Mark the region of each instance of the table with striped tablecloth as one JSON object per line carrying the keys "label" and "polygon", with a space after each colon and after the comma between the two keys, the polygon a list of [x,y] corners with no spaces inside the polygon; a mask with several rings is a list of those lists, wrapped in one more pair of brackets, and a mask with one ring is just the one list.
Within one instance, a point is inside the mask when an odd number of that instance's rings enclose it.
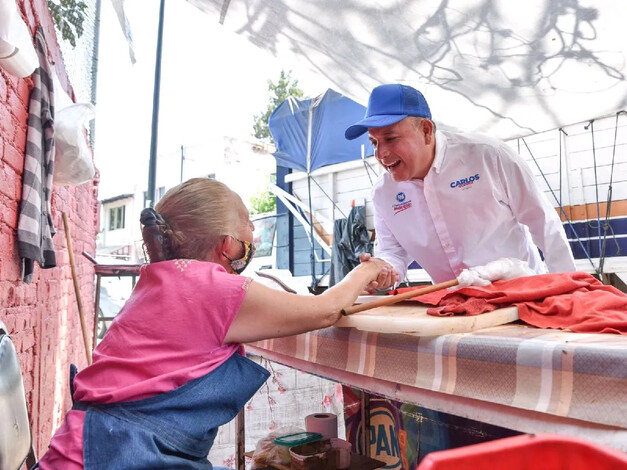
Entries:
{"label": "table with striped tablecloth", "polygon": [[332,327],[300,335],[257,342],[247,346],[248,352],[289,366],[397,400],[524,432],[558,432],[584,437],[627,450],[627,337],[608,334],[587,334],[539,329],[518,324],[510,324],[467,333],[425,337],[367,332],[351,328]]}

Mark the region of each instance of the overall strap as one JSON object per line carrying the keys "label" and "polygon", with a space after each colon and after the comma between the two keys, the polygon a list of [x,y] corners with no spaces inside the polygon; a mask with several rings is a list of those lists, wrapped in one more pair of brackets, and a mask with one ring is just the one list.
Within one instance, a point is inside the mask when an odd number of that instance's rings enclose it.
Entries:
{"label": "overall strap", "polygon": [[[230,421],[265,381],[269,375],[267,370],[250,360],[235,353],[220,366],[204,376],[189,382],[171,391],[141,400],[108,404],[102,404],[76,401],[73,408],[86,411],[83,433],[84,445],[84,465],[86,470],[105,468],[165,468],[210,469],[211,465],[206,458],[217,433],[218,427]],[[108,462],[109,467],[102,467],[101,462]]]}

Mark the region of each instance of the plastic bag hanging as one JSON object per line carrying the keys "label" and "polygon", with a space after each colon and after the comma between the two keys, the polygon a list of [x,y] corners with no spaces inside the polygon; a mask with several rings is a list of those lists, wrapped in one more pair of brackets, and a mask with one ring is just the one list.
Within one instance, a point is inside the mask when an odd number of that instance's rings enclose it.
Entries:
{"label": "plastic bag hanging", "polygon": [[76,103],[58,111],[55,120],[55,151],[54,184],[59,185],[79,185],[91,179],[95,172],[91,152],[87,145],[85,134],[85,125],[95,117],[95,109],[93,105],[88,103]]}

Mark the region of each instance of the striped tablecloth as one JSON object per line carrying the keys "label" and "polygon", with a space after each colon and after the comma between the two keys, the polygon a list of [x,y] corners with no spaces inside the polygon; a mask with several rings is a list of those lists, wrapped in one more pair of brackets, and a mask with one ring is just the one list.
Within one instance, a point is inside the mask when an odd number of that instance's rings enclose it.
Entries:
{"label": "striped tablecloth", "polygon": [[334,369],[414,388],[463,397],[563,417],[627,429],[627,337],[607,334],[584,334],[541,329],[516,324],[490,328],[471,333],[429,337],[365,332],[350,328],[333,327],[301,335],[262,341],[252,344],[252,351],[263,356],[264,352],[277,354],[284,358],[304,361],[310,365],[309,371]]}

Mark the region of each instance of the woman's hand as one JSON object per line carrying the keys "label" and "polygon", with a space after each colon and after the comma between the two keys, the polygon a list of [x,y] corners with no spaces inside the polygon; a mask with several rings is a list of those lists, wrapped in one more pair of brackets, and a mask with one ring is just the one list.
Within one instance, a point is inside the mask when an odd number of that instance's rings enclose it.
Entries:
{"label": "woman's hand", "polygon": [[368,285],[365,290],[368,294],[375,294],[377,289],[386,289],[399,282],[400,277],[396,270],[388,263],[378,258],[373,257],[368,253],[362,253],[360,256],[360,261],[363,265],[367,265],[370,267],[373,262],[376,269],[376,273],[372,280]]}

